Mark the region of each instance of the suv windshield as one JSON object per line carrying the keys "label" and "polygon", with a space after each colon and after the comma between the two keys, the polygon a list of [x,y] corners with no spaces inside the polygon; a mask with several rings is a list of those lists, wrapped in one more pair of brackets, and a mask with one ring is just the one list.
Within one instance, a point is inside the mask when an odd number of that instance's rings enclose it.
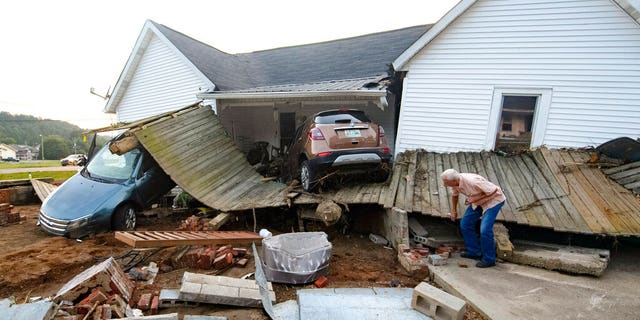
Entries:
{"label": "suv windshield", "polygon": [[334,110],[317,114],[313,121],[317,124],[325,124],[346,123],[350,123],[371,122],[369,118],[365,114],[363,111],[353,110]]}
{"label": "suv windshield", "polygon": [[134,149],[122,155],[117,155],[110,152],[107,144],[97,153],[87,166],[85,170],[89,178],[92,178],[112,181],[125,180],[130,178],[141,154],[140,149]]}

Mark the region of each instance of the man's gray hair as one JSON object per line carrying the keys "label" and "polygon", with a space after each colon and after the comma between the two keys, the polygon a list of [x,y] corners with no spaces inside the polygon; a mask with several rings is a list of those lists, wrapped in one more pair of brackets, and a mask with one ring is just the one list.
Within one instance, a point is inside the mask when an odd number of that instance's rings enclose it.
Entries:
{"label": "man's gray hair", "polygon": [[454,181],[459,180],[460,174],[454,169],[446,169],[441,175],[441,179],[443,180],[450,181]]}

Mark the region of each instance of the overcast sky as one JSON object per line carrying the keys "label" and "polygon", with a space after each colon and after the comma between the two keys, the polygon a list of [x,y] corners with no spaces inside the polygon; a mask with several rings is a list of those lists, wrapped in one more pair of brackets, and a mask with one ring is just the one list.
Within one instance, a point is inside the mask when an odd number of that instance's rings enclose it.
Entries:
{"label": "overcast sky", "polygon": [[102,110],[106,101],[89,93],[91,86],[103,95],[114,86],[146,19],[151,19],[228,53],[239,53],[329,40],[435,22],[456,4],[459,0],[427,0],[405,1],[373,0],[363,1],[333,0],[311,1],[296,0],[292,1],[202,1],[192,0],[170,1],[109,1],[22,0],[4,2],[0,8],[0,111],[68,121],[84,128],[95,128],[105,126],[116,120],[115,116],[104,114]]}

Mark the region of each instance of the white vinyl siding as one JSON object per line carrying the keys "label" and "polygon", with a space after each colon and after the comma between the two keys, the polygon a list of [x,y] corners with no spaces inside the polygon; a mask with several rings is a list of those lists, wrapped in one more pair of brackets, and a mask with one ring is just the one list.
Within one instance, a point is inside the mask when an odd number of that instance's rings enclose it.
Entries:
{"label": "white vinyl siding", "polygon": [[196,95],[201,89],[209,86],[196,73],[192,67],[186,63],[185,59],[180,57],[155,35],[153,35],[136,68],[130,83],[127,88],[117,110],[118,121],[129,122],[183,107],[199,100]]}
{"label": "white vinyl siding", "polygon": [[439,152],[486,150],[493,92],[495,88],[551,89],[551,98],[545,131],[541,133],[542,144],[552,148],[593,146],[621,136],[640,137],[640,26],[610,0],[571,0],[557,1],[535,0],[479,0],[411,59],[404,85],[396,152],[420,148]]}

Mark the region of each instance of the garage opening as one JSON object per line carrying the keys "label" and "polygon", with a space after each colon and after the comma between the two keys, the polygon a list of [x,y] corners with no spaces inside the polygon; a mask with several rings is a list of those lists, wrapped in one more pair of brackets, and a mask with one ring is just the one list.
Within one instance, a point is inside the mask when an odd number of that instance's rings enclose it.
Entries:
{"label": "garage opening", "polygon": [[500,119],[500,123],[495,145],[495,150],[497,150],[509,153],[521,150],[526,150],[530,148],[532,136],[532,129],[535,111],[538,103],[538,96],[527,96],[503,95],[502,100],[502,110]]}

